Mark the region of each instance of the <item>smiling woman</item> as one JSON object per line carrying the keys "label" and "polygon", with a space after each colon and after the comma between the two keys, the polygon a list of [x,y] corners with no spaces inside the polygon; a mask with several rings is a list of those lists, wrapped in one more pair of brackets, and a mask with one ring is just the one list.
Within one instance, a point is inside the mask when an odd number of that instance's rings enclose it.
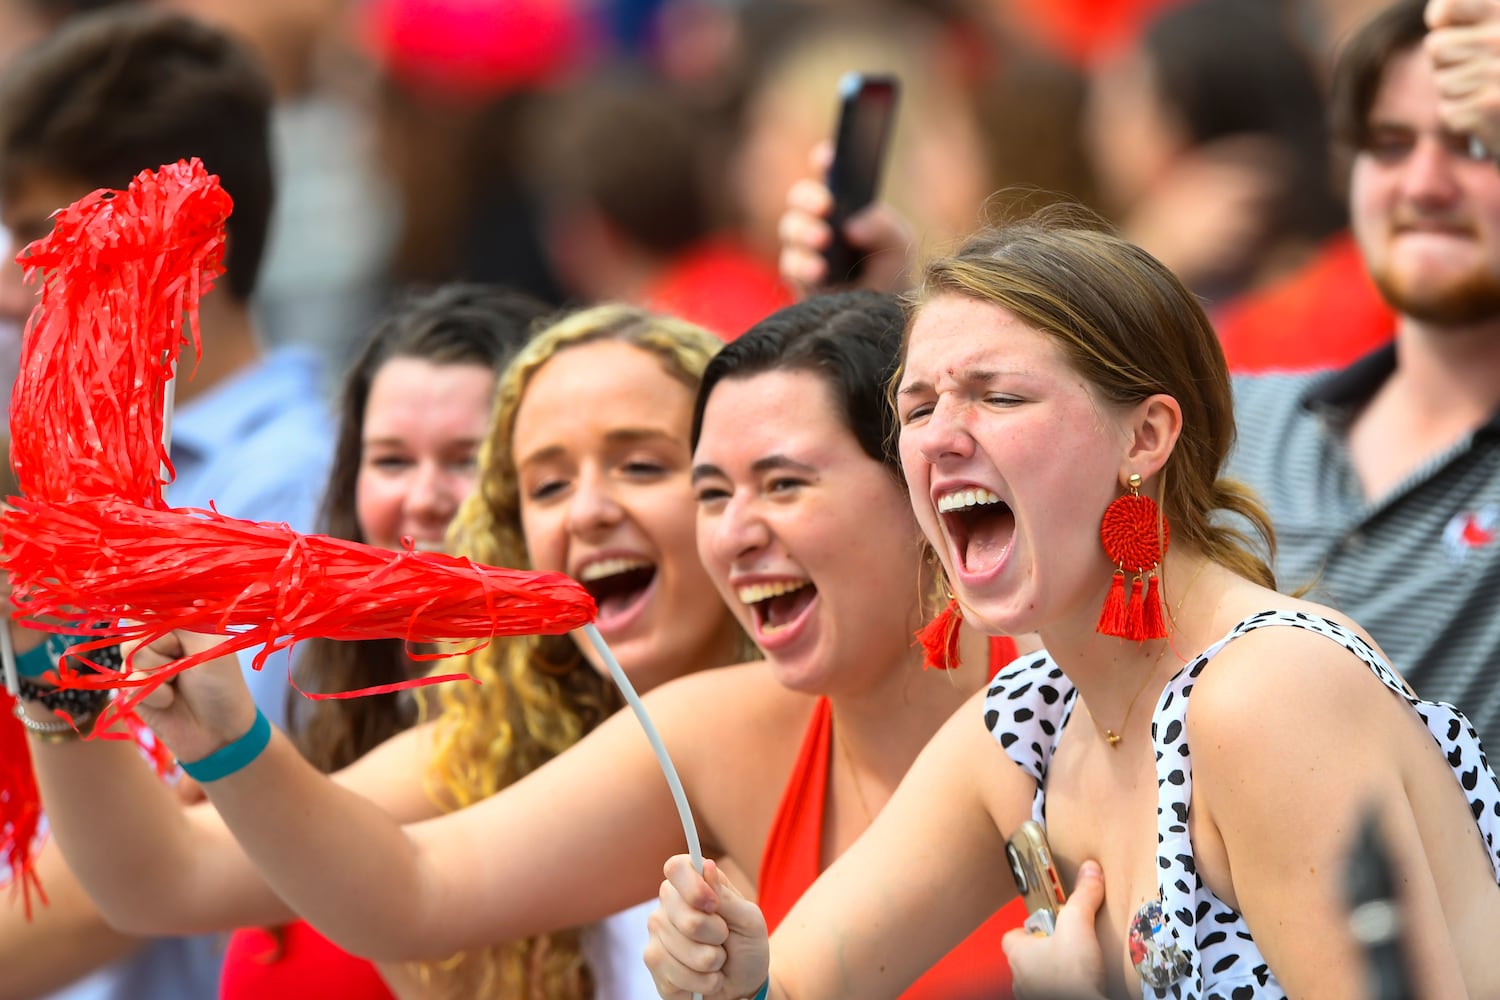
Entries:
{"label": "smiling woman", "polygon": [[[1359,626],[1334,610],[1276,592],[1271,572],[1234,523],[1271,538],[1263,511],[1245,488],[1219,474],[1235,433],[1228,374],[1214,331],[1196,298],[1160,263],[1083,212],[1058,209],[974,236],[958,253],[929,264],[908,334],[898,391],[899,449],[911,506],[967,619],[990,631],[1037,631],[1046,648],[1011,665],[936,734],[867,834],[803,896],[776,933],[772,966],[763,914],[711,871],[704,878],[679,857],[669,861],[648,957],[663,997],[893,997],[980,921],[1006,877],[1005,838],[1027,820],[1043,821],[1068,898],[1051,937],[1012,931],[1004,939],[1017,984],[1028,996],[1188,998],[1367,997],[1342,879],[1355,831],[1373,816],[1396,866],[1403,944],[1417,995],[1500,996],[1500,955],[1475,929],[1500,922],[1500,790],[1471,726],[1453,707],[1418,700]],[[1132,574],[1132,602],[1161,600],[1166,636],[1118,639],[1101,611],[1123,575]],[[1144,568],[1114,553],[1104,525],[1123,506],[1154,512],[1133,522],[1134,545],[1162,555]]]}
{"label": "smiling woman", "polygon": [[[633,310],[607,306],[562,321],[532,341],[506,373],[482,457],[483,481],[456,521],[460,549],[497,564],[557,569],[589,578],[622,663],[640,678],[687,672],[740,636],[735,618],[762,641],[766,659],[672,679],[644,696],[701,825],[704,845],[782,911],[865,830],[938,725],[985,681],[987,662],[924,673],[910,636],[921,621],[926,561],[890,448],[893,421],[882,388],[895,369],[904,317],[895,300],[866,292],[813,299],[768,318],[718,354],[693,405],[687,337],[676,326]],[[486,952],[455,970],[465,995],[644,996],[655,990],[614,980],[616,957],[639,968],[640,902],[653,896],[662,859],[683,844],[675,807],[635,719],[612,709],[612,690],[568,637],[496,643],[470,660],[481,685],[449,686],[435,748],[437,789],[452,814],[401,827],[402,815],[310,770],[277,738],[242,770],[205,788],[240,847],[217,824],[190,836],[157,830],[153,844],[193,863],[128,874],[140,881],[128,908],[138,914],[170,898],[200,914],[236,894],[240,906],[275,906],[269,889],[345,948],[383,960],[429,959],[467,948]],[[172,702],[143,707],[159,737],[191,761],[237,739],[249,725],[240,673],[214,661],[181,675]],[[1016,918],[997,915],[937,965],[909,996],[950,1000],[1003,994],[1007,976],[997,940]],[[82,811],[124,808],[141,789],[89,787],[83,762],[52,758],[48,782]],[[117,857],[73,825],[64,848],[101,859],[91,874],[118,881]],[[986,880],[992,911],[1014,894],[1005,874]],[[690,470],[696,485],[698,567],[692,558]],[[147,664],[173,648],[142,650]]]}

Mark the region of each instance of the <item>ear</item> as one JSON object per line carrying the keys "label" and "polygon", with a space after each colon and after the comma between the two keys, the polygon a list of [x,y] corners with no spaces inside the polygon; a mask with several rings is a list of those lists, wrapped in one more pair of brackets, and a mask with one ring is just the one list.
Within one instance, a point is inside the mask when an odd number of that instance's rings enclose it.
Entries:
{"label": "ear", "polygon": [[1149,479],[1165,465],[1176,445],[1182,429],[1182,413],[1180,405],[1174,397],[1159,393],[1146,398],[1132,408],[1125,422],[1126,450],[1119,480],[1124,483],[1132,472],[1138,474],[1144,479]]}

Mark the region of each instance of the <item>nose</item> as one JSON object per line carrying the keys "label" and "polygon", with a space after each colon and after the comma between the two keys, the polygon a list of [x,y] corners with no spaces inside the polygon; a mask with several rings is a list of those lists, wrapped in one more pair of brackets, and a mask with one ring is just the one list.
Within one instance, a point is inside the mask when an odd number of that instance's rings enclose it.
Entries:
{"label": "nose", "polygon": [[583,470],[575,482],[568,509],[568,529],[575,537],[584,538],[595,537],[619,523],[623,516],[623,511],[613,494],[606,479],[596,471]]}
{"label": "nose", "polygon": [[927,419],[918,424],[905,427],[901,432],[903,440],[909,440],[928,464],[937,465],[944,461],[967,458],[973,454],[974,442],[967,425],[969,410],[965,405],[948,396],[939,397]]}
{"label": "nose", "polygon": [[1451,200],[1458,191],[1455,170],[1457,159],[1452,149],[1434,136],[1423,136],[1415,143],[1406,161],[1401,184],[1407,196],[1415,202],[1425,204],[1440,204]]}
{"label": "nose", "polygon": [[449,476],[439,462],[425,461],[419,464],[406,495],[405,508],[410,516],[425,523],[446,525],[455,514],[460,497],[454,488]]}
{"label": "nose", "polygon": [[755,507],[753,498],[736,492],[706,527],[708,533],[707,543],[716,559],[728,565],[741,560],[768,546],[772,533]]}

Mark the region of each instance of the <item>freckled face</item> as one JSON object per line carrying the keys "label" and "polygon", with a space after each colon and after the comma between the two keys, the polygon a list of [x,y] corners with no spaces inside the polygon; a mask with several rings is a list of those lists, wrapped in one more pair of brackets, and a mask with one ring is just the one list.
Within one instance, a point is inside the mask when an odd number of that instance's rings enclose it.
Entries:
{"label": "freckled face", "polygon": [[[517,412],[512,441],[519,479],[522,528],[533,568],[567,573],[586,587],[598,603],[597,627],[639,690],[694,670],[731,662],[740,634],[696,556],[688,444],[694,391],[669,373],[657,355],[628,344],[607,341],[566,348],[544,364],[532,377]],[[580,642],[584,654],[600,668],[593,647]]]}
{"label": "freckled face", "polygon": [[843,419],[824,378],[804,371],[778,371],[717,383],[706,405],[693,475],[698,497],[698,547],[716,586],[766,656],[780,683],[791,689],[823,694],[856,689],[882,676],[882,667],[911,659],[911,636],[918,623],[919,536],[905,493],[886,465],[867,455]]}
{"label": "freckled face", "polygon": [[987,630],[1015,634],[1035,630],[1070,615],[1097,614],[1112,570],[1098,540],[1099,520],[1106,505],[1116,497],[1125,455],[1125,431],[1115,409],[1100,401],[1068,361],[1052,337],[1025,326],[1014,314],[997,306],[952,294],[926,302],[913,323],[898,396],[901,457],[916,518],[938,555],[967,615]]}

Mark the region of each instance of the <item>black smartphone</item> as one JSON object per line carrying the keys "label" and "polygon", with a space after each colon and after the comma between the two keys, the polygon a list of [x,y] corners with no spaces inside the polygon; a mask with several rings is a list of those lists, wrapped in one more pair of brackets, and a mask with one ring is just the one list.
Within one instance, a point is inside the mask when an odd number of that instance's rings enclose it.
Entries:
{"label": "black smartphone", "polygon": [[849,246],[842,233],[843,224],[848,218],[873,202],[877,195],[886,151],[899,97],[899,84],[895,76],[849,72],[841,78],[839,89],[840,106],[833,159],[826,179],[835,203],[829,218],[834,237],[825,254],[828,265],[827,285],[835,286],[855,283],[861,270],[862,255]]}
{"label": "black smartphone", "polygon": [[1043,828],[1036,821],[1026,820],[1006,841],[1006,856],[1018,889],[1024,899],[1029,915],[1023,927],[1029,932],[1050,935],[1054,929],[1057,912],[1066,900]]}

